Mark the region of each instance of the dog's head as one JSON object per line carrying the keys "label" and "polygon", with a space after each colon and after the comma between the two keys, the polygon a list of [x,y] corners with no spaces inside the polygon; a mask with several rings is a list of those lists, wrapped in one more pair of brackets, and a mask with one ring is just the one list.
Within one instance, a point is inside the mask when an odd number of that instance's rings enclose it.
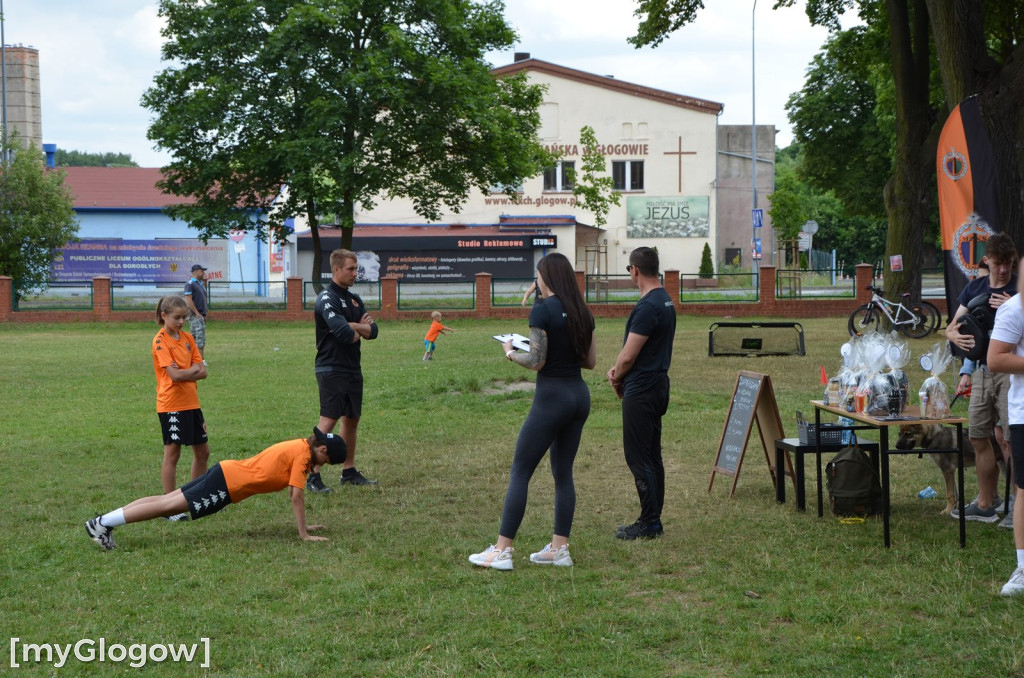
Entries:
{"label": "dog's head", "polygon": [[899,437],[896,443],[896,448],[902,450],[910,450],[918,448],[922,448],[927,449],[931,441],[941,427],[933,424],[907,424],[899,426]]}

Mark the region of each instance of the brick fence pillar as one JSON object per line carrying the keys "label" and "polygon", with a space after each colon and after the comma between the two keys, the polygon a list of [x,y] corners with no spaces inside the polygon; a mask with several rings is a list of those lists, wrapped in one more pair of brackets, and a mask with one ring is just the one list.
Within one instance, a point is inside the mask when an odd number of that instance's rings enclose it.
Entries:
{"label": "brick fence pillar", "polygon": [[111,278],[106,276],[101,276],[92,278],[93,308],[93,312],[96,320],[103,321],[109,321],[111,314]]}
{"label": "brick fence pillar", "polygon": [[664,286],[672,301],[678,314],[682,314],[682,307],[680,293],[680,270],[664,270]]}
{"label": "brick fence pillar", "polygon": [[382,319],[396,319],[398,316],[398,278],[390,275],[380,279],[381,291],[381,306],[379,314]]}
{"label": "brick fence pillar", "polygon": [[492,277],[491,273],[477,273],[475,277],[475,299],[476,299],[474,316],[478,318],[489,318],[491,313],[492,305],[491,293]]}
{"label": "brick fence pillar", "polygon": [[0,276],[0,322],[5,322],[10,321],[14,306],[13,291],[13,278],[9,276]]}
{"label": "brick fence pillar", "polygon": [[759,289],[759,301],[762,309],[762,313],[769,314],[773,312],[776,306],[776,297],[777,269],[773,266],[762,266],[758,269]]}
{"label": "brick fence pillar", "polygon": [[576,270],[575,275],[578,288],[583,299],[586,300],[586,271]]}
{"label": "brick fence pillar", "polygon": [[286,279],[286,318],[298,320],[303,316],[303,278],[291,276]]}
{"label": "brick fence pillar", "polygon": [[855,292],[858,304],[865,304],[870,302],[872,297],[872,292],[865,288],[873,283],[874,266],[871,264],[863,263],[856,266],[856,287]]}

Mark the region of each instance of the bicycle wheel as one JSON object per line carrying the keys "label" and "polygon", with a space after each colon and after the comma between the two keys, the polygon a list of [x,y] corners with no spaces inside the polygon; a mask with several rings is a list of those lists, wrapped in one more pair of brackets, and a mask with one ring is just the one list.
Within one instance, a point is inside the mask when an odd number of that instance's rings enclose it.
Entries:
{"label": "bicycle wheel", "polygon": [[909,309],[909,313],[914,316],[911,322],[901,323],[898,327],[902,333],[911,338],[922,338],[928,336],[933,330],[929,312],[922,308],[921,304],[912,304]]}
{"label": "bicycle wheel", "polygon": [[923,312],[925,312],[929,322],[929,333],[935,332],[940,329],[942,322],[942,315],[938,308],[933,304],[922,299],[918,304]]}
{"label": "bicycle wheel", "polygon": [[861,336],[865,333],[873,330],[877,331],[879,328],[880,313],[872,305],[868,304],[858,308],[849,316],[848,325],[848,329],[851,336]]}

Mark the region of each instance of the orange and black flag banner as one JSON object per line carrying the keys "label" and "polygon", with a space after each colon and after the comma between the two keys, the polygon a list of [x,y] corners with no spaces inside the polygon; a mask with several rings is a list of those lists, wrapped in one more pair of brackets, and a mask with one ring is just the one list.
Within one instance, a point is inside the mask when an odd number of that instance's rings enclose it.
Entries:
{"label": "orange and black flag banner", "polygon": [[998,180],[993,151],[981,117],[978,99],[973,96],[964,100],[950,113],[939,138],[937,153],[937,182],[948,314],[950,319],[958,307],[957,298],[969,280],[978,275],[978,265],[985,253],[987,240],[990,235],[1002,232],[998,195]]}

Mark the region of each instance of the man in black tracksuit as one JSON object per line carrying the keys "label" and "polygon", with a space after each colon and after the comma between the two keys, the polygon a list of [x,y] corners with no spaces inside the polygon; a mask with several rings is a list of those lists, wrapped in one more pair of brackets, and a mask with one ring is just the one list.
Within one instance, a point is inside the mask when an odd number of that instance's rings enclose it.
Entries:
{"label": "man in black tracksuit", "polygon": [[[330,434],[341,419],[340,434],[348,449],[348,454],[342,468],[341,485],[375,485],[378,481],[368,479],[357,470],[354,463],[358,423],[361,415],[363,380],[360,361],[362,341],[375,339],[378,335],[378,327],[366,310],[362,300],[349,289],[356,281],[358,266],[355,253],[341,248],[332,252],[330,258],[332,281],[319,295],[315,306],[316,346],[315,372],[319,390],[320,406],[319,430]],[[315,467],[307,480],[307,490],[320,493],[332,491],[322,483],[319,467]]]}

